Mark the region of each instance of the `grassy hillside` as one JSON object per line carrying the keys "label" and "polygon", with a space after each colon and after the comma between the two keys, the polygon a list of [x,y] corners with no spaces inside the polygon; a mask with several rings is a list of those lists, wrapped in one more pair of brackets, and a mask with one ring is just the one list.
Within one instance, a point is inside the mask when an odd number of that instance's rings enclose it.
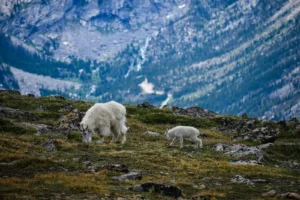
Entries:
{"label": "grassy hillside", "polygon": [[[90,144],[83,143],[80,132],[72,129],[69,134],[65,134],[63,129],[59,127],[59,120],[64,115],[69,115],[68,107],[76,108],[83,113],[94,103],[80,101],[73,101],[61,98],[47,97],[38,98],[27,96],[22,96],[15,92],[0,91],[0,107],[16,109],[10,115],[0,110],[0,170],[0,199],[7,199],[167,199],[173,199],[153,192],[138,192],[127,190],[131,186],[148,182],[162,183],[178,187],[182,191],[184,199],[263,199],[262,194],[274,189],[278,194],[269,199],[280,199],[282,194],[289,192],[300,193],[300,170],[285,164],[291,162],[300,163],[299,148],[300,136],[289,131],[289,127],[281,128],[281,132],[274,145],[266,150],[264,163],[259,165],[231,165],[230,161],[254,159],[252,155],[238,159],[214,150],[213,146],[218,143],[231,144],[238,143],[250,146],[259,145],[255,141],[232,141],[230,138],[234,133],[223,133],[218,130],[222,119],[241,120],[241,118],[232,116],[219,116],[212,118],[195,118],[173,115],[171,109],[143,109],[127,104],[127,124],[130,128],[128,139],[124,146],[119,143],[110,144],[110,138],[106,138],[103,144],[94,143]],[[204,149],[194,149],[192,142],[185,139],[183,149],[179,149],[178,141],[174,147],[168,147],[169,142],[164,137],[165,130],[176,125],[191,125],[199,128],[201,133],[206,133],[203,139]],[[142,175],[142,179],[121,181],[111,178],[125,173],[105,167],[112,164],[126,164],[130,170],[138,170]],[[240,175],[254,182],[253,185],[230,182],[235,175]],[[53,138],[55,151],[47,151],[42,145]],[[38,124],[46,124],[49,130],[42,132],[37,130]],[[147,130],[161,133],[160,137],[143,134]],[[97,136],[94,136],[93,141],[97,141]],[[271,126],[280,126],[275,123]]]}

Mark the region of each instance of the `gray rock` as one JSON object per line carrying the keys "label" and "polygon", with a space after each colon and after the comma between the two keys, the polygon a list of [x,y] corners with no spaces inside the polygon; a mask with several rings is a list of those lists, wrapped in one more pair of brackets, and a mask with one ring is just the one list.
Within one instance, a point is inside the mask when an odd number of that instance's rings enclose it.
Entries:
{"label": "gray rock", "polygon": [[107,164],[109,165],[104,165],[99,169],[106,169],[112,171],[122,172],[127,173],[129,172],[128,167],[127,165],[123,164]]}
{"label": "gray rock", "polygon": [[160,133],[151,131],[147,131],[143,133],[145,134],[155,136],[160,136]]}
{"label": "gray rock", "polygon": [[231,182],[236,183],[241,183],[253,186],[255,184],[253,182],[248,179],[245,178],[239,175],[237,175],[231,179]]}
{"label": "gray rock", "polygon": [[246,131],[246,132],[241,134],[237,136],[232,137],[233,140],[251,140],[258,141],[262,143],[266,143],[273,142],[276,140],[279,133],[279,130],[268,127],[260,127],[262,128],[257,128],[253,130]]}
{"label": "gray rock", "polygon": [[259,120],[255,119],[251,119],[237,120],[230,118],[225,118],[225,117],[220,120],[220,124],[218,129],[222,132],[227,133],[235,133],[237,134],[247,132],[247,131],[255,129],[260,122]]}
{"label": "gray rock", "polygon": [[271,190],[262,194],[263,197],[274,197],[276,195],[276,191],[275,190]]}
{"label": "gray rock", "polygon": [[225,151],[229,149],[229,145],[219,143],[215,145],[214,146],[215,150],[218,151]]}
{"label": "gray rock", "polygon": [[238,160],[240,161],[229,162],[229,164],[236,165],[258,165],[259,164],[258,161],[254,160]]}
{"label": "gray rock", "polygon": [[38,120],[38,117],[37,117],[30,112],[24,111],[7,107],[1,107],[0,105],[0,117],[5,118],[20,119],[29,121],[33,121]]}
{"label": "gray rock", "polygon": [[121,181],[130,180],[140,180],[142,179],[142,175],[138,172],[130,172],[130,173],[119,176],[115,176],[111,178],[116,179]]}
{"label": "gray rock", "polygon": [[214,145],[215,150],[218,151],[224,151],[227,153],[224,153],[233,157],[241,157],[251,155],[257,155],[260,153],[260,149],[256,147],[249,147],[245,145],[241,144],[234,144],[230,146],[225,144],[217,143],[219,144]]}
{"label": "gray rock", "polygon": [[51,132],[55,132],[54,128],[51,126],[43,124],[37,124],[29,123],[25,123],[25,124],[30,126],[36,129],[38,133],[38,135],[40,135],[41,136]]}
{"label": "gray rock", "polygon": [[179,188],[165,184],[157,183],[153,183],[149,182],[151,183],[144,183],[140,185],[136,185],[132,187],[129,188],[129,190],[143,192],[141,191],[148,192],[153,192],[166,196],[177,198],[182,196],[182,192]]}
{"label": "gray rock", "polygon": [[220,121],[220,125],[218,129],[223,132],[226,133],[233,133],[236,135],[231,138],[233,140],[250,140],[257,141],[262,143],[266,143],[273,142],[276,140],[280,130],[272,128],[270,125],[264,125],[264,127],[259,127],[262,125],[262,121],[260,121],[257,119],[249,119],[237,120],[229,118],[222,118]]}
{"label": "gray rock", "polygon": [[265,144],[264,144],[257,146],[259,149],[264,150],[274,145],[273,143],[267,143]]}
{"label": "gray rock", "polygon": [[188,116],[201,118],[212,117],[216,116],[217,114],[209,110],[198,107],[192,107],[185,109],[173,106],[172,108],[173,114],[178,115],[184,115]]}
{"label": "gray rock", "polygon": [[51,139],[47,141],[40,145],[42,146],[42,147],[48,151],[54,151],[55,150],[55,146],[54,141],[55,140]]}
{"label": "gray rock", "polygon": [[79,127],[80,125],[80,123],[84,115],[84,113],[83,112],[79,112],[77,109],[73,109],[72,112],[71,112],[67,114],[62,116],[59,120],[56,126],[56,128],[57,128],[63,131],[63,134],[68,135],[72,129],[73,130],[80,131]]}

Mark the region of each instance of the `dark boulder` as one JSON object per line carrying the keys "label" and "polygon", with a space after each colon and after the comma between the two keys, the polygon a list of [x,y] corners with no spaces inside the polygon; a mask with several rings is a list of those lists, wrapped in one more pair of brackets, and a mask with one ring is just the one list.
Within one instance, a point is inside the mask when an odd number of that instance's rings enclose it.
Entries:
{"label": "dark boulder", "polygon": [[155,106],[150,104],[151,103],[145,102],[141,103],[136,106],[139,108],[150,109],[155,108]]}
{"label": "dark boulder", "polygon": [[35,95],[33,94],[27,94],[28,97],[35,97]]}
{"label": "dark boulder", "polygon": [[134,186],[129,188],[129,190],[143,192],[153,192],[166,196],[170,197],[177,198],[182,196],[182,192],[179,188],[165,184],[157,183],[144,183],[140,185],[136,185]]}
{"label": "dark boulder", "polygon": [[69,134],[71,130],[74,130],[79,131],[80,129],[79,130],[80,123],[85,113],[81,112],[80,113],[77,109],[73,109],[71,112],[65,115],[64,115],[60,118],[56,127],[57,128],[63,131],[63,133],[67,135]]}

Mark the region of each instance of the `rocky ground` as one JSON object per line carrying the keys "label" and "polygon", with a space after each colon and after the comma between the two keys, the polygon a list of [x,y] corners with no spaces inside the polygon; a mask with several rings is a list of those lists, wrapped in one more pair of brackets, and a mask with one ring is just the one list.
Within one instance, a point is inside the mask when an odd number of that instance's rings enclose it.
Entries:
{"label": "rocky ground", "polygon": [[[92,143],[88,145],[83,143],[78,128],[78,123],[92,103],[83,101],[72,101],[57,95],[37,98],[32,95],[23,96],[15,91],[0,91],[0,150],[0,199],[164,199],[283,199],[287,198],[300,199],[300,123],[296,118],[286,121],[264,121],[254,118],[230,116],[220,116],[210,111],[195,107],[189,109],[171,108],[158,109],[146,103],[136,106],[126,104],[128,123],[130,129],[127,142],[123,145],[119,143],[111,144],[108,137],[103,144]],[[164,137],[165,130],[176,125],[189,125],[199,128],[203,141],[204,149],[194,149],[193,144],[188,140],[184,140],[184,148],[180,150],[178,142],[173,148],[168,146],[169,142]],[[98,139],[95,135],[93,141]]]}

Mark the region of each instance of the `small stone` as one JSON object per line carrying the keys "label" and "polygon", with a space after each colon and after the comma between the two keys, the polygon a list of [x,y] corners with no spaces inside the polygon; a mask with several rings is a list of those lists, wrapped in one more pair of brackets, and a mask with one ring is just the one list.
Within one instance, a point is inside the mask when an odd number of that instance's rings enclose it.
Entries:
{"label": "small stone", "polygon": [[236,165],[258,165],[258,162],[255,160],[238,160],[240,161],[229,162],[229,164]]}
{"label": "small stone", "polygon": [[172,110],[174,115],[184,115],[194,117],[200,118],[211,117],[215,117],[217,114],[209,110],[201,108],[196,106],[185,109],[174,106],[173,105]]}
{"label": "small stone", "polygon": [[200,185],[196,188],[200,190],[201,190],[206,188],[207,187],[203,184]]}
{"label": "small stone", "polygon": [[263,197],[272,197],[276,195],[276,191],[275,190],[271,190],[262,194]]}
{"label": "small stone", "polygon": [[254,185],[253,182],[250,181],[250,180],[243,177],[239,175],[237,175],[231,179],[231,182],[236,183],[243,183],[249,185]]}
{"label": "small stone", "polygon": [[143,133],[145,134],[155,136],[160,136],[160,133],[151,131],[147,131]]}
{"label": "small stone", "polygon": [[42,147],[48,151],[54,151],[55,150],[55,146],[54,141],[55,140],[51,139],[45,142],[46,143],[41,144]]}
{"label": "small stone", "polygon": [[142,179],[142,175],[140,173],[136,172],[130,172],[130,173],[119,176],[115,176],[111,178],[116,179],[117,179],[121,181],[130,180],[140,180]]}
{"label": "small stone", "polygon": [[274,145],[273,143],[267,143],[265,144],[259,145],[258,148],[261,149],[266,149]]}

